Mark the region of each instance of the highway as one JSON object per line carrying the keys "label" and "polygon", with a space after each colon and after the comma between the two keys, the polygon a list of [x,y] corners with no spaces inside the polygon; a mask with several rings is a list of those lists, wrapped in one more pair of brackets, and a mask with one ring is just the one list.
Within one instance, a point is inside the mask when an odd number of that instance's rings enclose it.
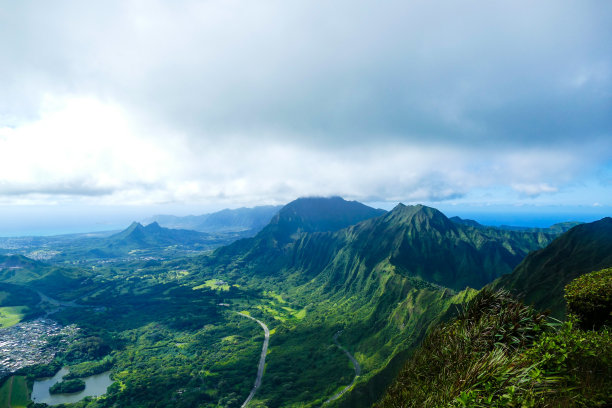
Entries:
{"label": "highway", "polygon": [[237,312],[240,315],[255,321],[263,328],[265,336],[261,354],[259,362],[257,374],[255,382],[253,387],[248,397],[241,406],[241,408],[245,408],[247,406],[254,396],[261,384],[264,372],[265,365],[265,361],[268,348],[270,333],[268,327],[261,321],[243,313]]}

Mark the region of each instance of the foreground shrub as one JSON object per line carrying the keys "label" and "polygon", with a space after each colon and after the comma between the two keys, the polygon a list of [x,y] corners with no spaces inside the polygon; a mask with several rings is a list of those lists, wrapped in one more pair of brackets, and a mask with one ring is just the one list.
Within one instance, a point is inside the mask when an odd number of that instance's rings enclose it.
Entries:
{"label": "foreground shrub", "polygon": [[536,380],[544,378],[554,379],[555,385],[549,396],[541,406],[562,407],[587,406],[609,406],[612,401],[612,332],[607,327],[599,331],[583,330],[577,327],[576,321],[572,319],[564,323],[558,330],[545,333],[525,352],[524,360],[529,364],[533,364],[535,370],[540,373]]}
{"label": "foreground shrub", "polygon": [[576,279],[566,286],[565,291],[565,298],[567,302],[568,312],[575,315],[579,320],[581,326],[585,329],[597,329],[606,324],[611,324],[612,312],[612,268],[609,268],[583,275]]}
{"label": "foreground shrub", "polygon": [[[512,377],[522,379],[516,384],[529,387],[528,362],[519,358],[515,351],[533,343],[545,327],[545,315],[516,301],[505,291],[494,292],[484,289],[470,302],[465,310],[453,321],[439,325],[429,334],[380,403],[378,407],[433,407],[455,405],[477,406],[479,399],[488,406],[506,403],[514,398],[515,392],[507,380]],[[484,390],[488,396],[480,396]]]}
{"label": "foreground shrub", "polygon": [[378,407],[570,407],[578,406],[593,407],[612,405],[612,337],[608,328],[598,332],[580,330],[572,320],[561,325],[547,321],[546,316],[514,299],[506,291],[494,292],[485,289],[474,298],[463,312],[454,320],[437,326],[428,336],[379,403]]}

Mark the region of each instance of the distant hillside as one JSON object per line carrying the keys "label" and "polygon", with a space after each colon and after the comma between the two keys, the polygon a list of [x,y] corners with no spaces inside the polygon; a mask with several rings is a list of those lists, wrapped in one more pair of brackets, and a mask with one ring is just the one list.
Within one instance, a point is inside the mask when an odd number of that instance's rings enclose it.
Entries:
{"label": "distant hillside", "polygon": [[269,223],[272,218],[283,206],[257,206],[252,208],[225,209],[217,212],[195,216],[193,215],[180,217],[171,215],[156,215],[145,221],[145,223],[157,222],[162,226],[168,228],[186,229],[209,233],[231,232],[238,233],[242,233],[242,237],[253,236]]}
{"label": "distant hillside", "polygon": [[94,238],[75,241],[62,249],[61,253],[57,255],[55,259],[74,259],[78,260],[97,259],[108,259],[122,257],[149,257],[162,258],[170,256],[183,256],[193,252],[200,252],[212,249],[232,241],[237,238],[223,234],[219,236],[211,234],[188,230],[164,228],[155,222],[145,226],[134,221],[127,229],[105,238]]}
{"label": "distant hillside", "polygon": [[494,228],[504,230],[512,231],[535,232],[539,232],[553,234],[560,234],[565,232],[577,225],[583,224],[581,222],[573,221],[557,223],[547,228],[527,227],[522,227],[505,225],[497,226],[486,226],[481,224],[474,220],[469,219],[465,219],[455,216],[450,218],[451,221],[455,223],[478,228]]}
{"label": "distant hillside", "polygon": [[474,220],[468,219],[464,219],[460,217],[456,216],[454,216],[449,218],[449,220],[455,223],[473,227],[478,228],[482,227],[483,229],[485,226],[481,224]]}
{"label": "distant hillside", "polygon": [[111,248],[120,248],[125,249],[129,248],[136,249],[143,249],[155,247],[162,247],[174,245],[190,246],[194,246],[207,243],[211,237],[209,234],[188,230],[163,228],[158,223],[154,222],[146,226],[134,221],[127,229],[100,241],[104,247]]}
{"label": "distant hillside", "polygon": [[606,217],[601,220],[591,223],[576,226],[558,238],[547,247],[531,254],[510,274],[502,277],[491,285],[494,289],[505,288],[517,295],[524,297],[525,302],[533,305],[539,309],[550,309],[556,317],[562,318],[565,314],[565,303],[563,297],[563,289],[565,285],[580,275],[612,266],[612,218]]}
{"label": "distant hillside", "polygon": [[123,231],[91,234],[77,234],[53,237],[34,237],[8,238],[0,242],[5,248],[0,253],[24,255],[32,259],[42,260],[56,264],[73,263],[81,264],[86,263],[95,263],[102,260],[133,260],[149,258],[165,259],[202,253],[231,243],[243,237],[240,233],[225,232],[215,233],[204,233],[190,230],[165,228],[154,222],[146,226],[135,222]]}
{"label": "distant hillside", "polygon": [[42,262],[30,259],[21,255],[14,255],[6,256],[0,255],[0,283],[20,285],[25,285],[34,289],[43,291],[50,296],[66,300],[66,291],[75,291],[76,294],[92,290],[91,271],[71,267],[50,265]]}
{"label": "distant hillside", "polygon": [[367,219],[385,214],[385,210],[375,209],[355,201],[347,201],[339,197],[324,198],[318,197],[298,198],[289,203],[278,212],[266,227],[261,230],[255,237],[238,241],[226,247],[219,248],[214,259],[215,263],[231,262],[231,258],[240,257],[245,261],[251,259],[258,264],[265,264],[265,268],[268,272],[277,270],[285,267],[288,248],[292,246],[303,234],[317,232],[326,232],[335,231],[350,226]]}

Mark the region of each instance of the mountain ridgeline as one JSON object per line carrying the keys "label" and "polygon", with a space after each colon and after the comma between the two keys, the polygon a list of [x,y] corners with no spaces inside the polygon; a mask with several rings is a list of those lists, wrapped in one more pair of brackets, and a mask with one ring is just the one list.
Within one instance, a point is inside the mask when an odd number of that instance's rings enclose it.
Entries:
{"label": "mountain ridgeline", "polygon": [[[576,226],[581,224],[581,222],[569,221],[567,222],[562,222],[554,224],[547,228],[527,227],[520,227],[516,226],[502,225],[493,227],[497,229],[515,231],[538,232],[560,234],[565,232]],[[491,228],[477,222],[477,221],[469,219],[464,219],[458,216],[454,216],[449,219],[456,223],[470,226],[478,228]]]}
{"label": "mountain ridgeline", "polygon": [[479,288],[505,273],[509,273],[529,252],[547,246],[558,235],[551,233],[498,230],[494,228],[476,228],[452,222],[438,210],[421,205],[407,206],[400,204],[388,213],[359,204],[338,199],[298,199],[287,205],[257,236],[220,249],[210,261],[214,264],[221,260],[221,264],[231,259],[249,261],[256,274],[271,274],[268,262],[272,257],[276,258],[277,272],[285,270],[288,274],[298,270],[305,278],[323,273],[331,278],[327,284],[352,282],[355,278],[345,274],[357,263],[363,265],[362,273],[383,262],[387,263],[399,274],[458,290],[468,287]]}
{"label": "mountain ridgeline", "polygon": [[[276,384],[264,383],[260,394],[270,407],[306,402],[300,393],[325,396],[330,384],[307,380],[308,375],[287,376],[283,359],[288,359],[314,375],[317,367],[311,367],[309,347],[326,347],[336,330],[343,329],[342,342],[359,356],[362,373],[353,391],[333,403],[342,406],[367,406],[375,401],[432,323],[476,292],[465,288],[480,288],[505,273],[511,272],[529,252],[545,247],[558,236],[554,233],[500,230],[493,228],[480,228],[454,223],[438,210],[421,205],[411,206],[399,205],[388,213],[339,199],[305,198],[290,203],[256,236],[219,249],[210,256],[198,260],[205,276],[221,276],[229,281],[275,291],[299,304],[307,305],[305,318],[283,324],[272,338],[270,351],[276,356],[267,362],[267,374],[278,379]],[[277,389],[284,384],[291,384],[296,396],[280,400]],[[315,405],[324,401],[315,399],[306,406]]]}
{"label": "mountain ridgeline", "polygon": [[529,254],[513,272],[500,278],[491,284],[492,289],[507,289],[528,303],[541,310],[549,309],[554,317],[561,318],[565,316],[566,309],[563,294],[563,288],[573,280],[584,274],[612,266],[612,218],[607,217],[595,222],[576,226],[558,238],[545,248]]}
{"label": "mountain ridgeline", "polygon": [[209,233],[225,233],[229,232],[242,233],[244,237],[254,235],[269,223],[272,218],[283,206],[258,206],[251,208],[225,209],[220,211],[208,214],[187,216],[157,215],[146,220],[145,223],[157,222],[164,227],[169,228],[182,229],[186,229]]}
{"label": "mountain ridgeline", "polygon": [[165,259],[202,253],[230,243],[242,237],[239,233],[206,233],[190,230],[165,228],[154,222],[146,226],[134,221],[129,227],[122,231],[114,233],[86,234],[78,234],[54,237],[26,237],[15,239],[6,239],[4,245],[9,249],[2,249],[3,253],[24,255],[34,259],[44,260],[56,264],[68,263],[73,264],[95,264],[101,261],[109,261],[145,259]]}
{"label": "mountain ridgeline", "polygon": [[[99,334],[113,346],[114,369],[122,387],[113,387],[101,406],[164,406],[191,407],[239,406],[251,389],[252,381],[244,372],[257,370],[260,329],[234,313],[242,310],[267,324],[271,333],[264,378],[251,404],[264,407],[368,407],[375,403],[434,325],[450,318],[486,284],[526,295],[526,299],[537,306],[561,310],[554,297],[562,299],[561,287],[579,274],[612,265],[612,219],[577,226],[561,235],[569,224],[546,229],[495,228],[460,219],[450,219],[436,209],[421,205],[397,205],[391,212],[338,198],[300,198],[277,210],[258,233],[209,252],[197,253],[215,238],[226,239],[228,235],[165,228],[156,223],[145,226],[137,223],[114,235],[91,239],[55,256],[71,260],[95,257],[125,256],[121,262],[100,262],[89,268],[52,266],[17,255],[0,258],[0,280],[10,286],[28,287],[33,311],[37,301],[36,291],[48,292],[47,286],[59,276],[49,293],[64,299],[76,299],[97,308],[95,314],[85,314],[79,309],[66,309],[53,316],[66,324],[75,322]],[[348,351],[359,362],[360,374],[356,379],[351,362],[342,350]],[[355,380],[354,386],[346,393],[340,392]],[[133,369],[133,361],[139,361],[139,369]]]}
{"label": "mountain ridgeline", "polygon": [[119,249],[122,251],[128,251],[134,249],[143,249],[155,247],[164,247],[174,245],[193,246],[206,243],[211,237],[207,234],[201,233],[196,231],[188,230],[163,228],[156,221],[150,224],[145,226],[134,221],[127,229],[111,236],[107,238],[103,241],[103,246],[109,249]]}

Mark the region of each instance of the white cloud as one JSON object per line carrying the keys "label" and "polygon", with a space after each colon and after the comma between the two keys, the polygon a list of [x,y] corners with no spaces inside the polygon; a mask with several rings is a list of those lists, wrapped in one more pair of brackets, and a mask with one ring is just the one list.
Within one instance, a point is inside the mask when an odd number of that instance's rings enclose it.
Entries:
{"label": "white cloud", "polygon": [[53,202],[118,203],[215,202],[225,205],[285,202],[301,195],[338,194],[357,199],[417,201],[458,199],[475,191],[512,190],[505,200],[533,200],[554,196],[583,177],[593,177],[612,152],[610,108],[612,62],[608,3],[559,1],[494,3],[345,1],[326,3],[268,0],[253,2],[228,0],[166,2],[130,0],[92,4],[65,0],[51,3],[11,2],[0,12],[0,204]]}
{"label": "white cloud", "polygon": [[147,185],[158,181],[167,170],[162,164],[171,158],[171,152],[165,149],[167,143],[149,135],[143,135],[129,123],[123,112],[115,106],[94,99],[81,97],[58,100],[52,97],[47,97],[39,120],[21,126],[0,128],[0,194],[25,194],[32,193],[68,195],[91,195],[110,194],[116,189],[132,184]]}
{"label": "white cloud", "polygon": [[48,98],[39,120],[20,126],[0,129],[0,193],[3,203],[80,202],[100,204],[218,203],[222,205],[280,203],[305,195],[339,195],[360,200],[433,201],[460,198],[475,189],[497,188],[509,184],[522,195],[532,197],[558,191],[551,183],[568,182],[570,175],[581,171],[581,161],[561,151],[549,150],[494,152],[487,148],[478,149],[408,143],[384,144],[364,149],[360,146],[332,150],[315,146],[307,147],[294,142],[282,142],[279,136],[262,137],[264,144],[256,137],[244,140],[223,133],[195,139],[160,128],[146,127],[115,104],[90,98],[75,97],[62,99]]}
{"label": "white cloud", "polygon": [[545,183],[537,183],[535,184],[512,184],[512,188],[517,191],[528,196],[535,197],[547,193],[553,193],[558,191],[558,188]]}

